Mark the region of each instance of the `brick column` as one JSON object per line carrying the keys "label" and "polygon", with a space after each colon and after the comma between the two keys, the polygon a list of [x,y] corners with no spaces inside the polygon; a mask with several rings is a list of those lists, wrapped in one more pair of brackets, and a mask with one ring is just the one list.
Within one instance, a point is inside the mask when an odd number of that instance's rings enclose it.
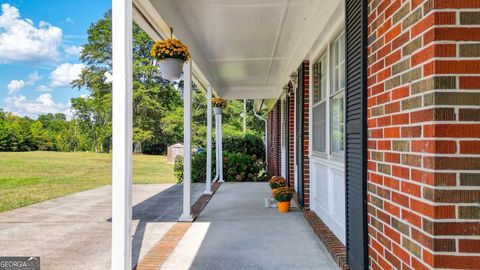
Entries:
{"label": "brick column", "polygon": [[370,268],[375,269],[480,269],[480,212],[479,208],[480,196],[480,59],[480,0],[409,0],[403,1],[369,0],[368,39],[368,123],[369,138],[368,165],[368,207]]}

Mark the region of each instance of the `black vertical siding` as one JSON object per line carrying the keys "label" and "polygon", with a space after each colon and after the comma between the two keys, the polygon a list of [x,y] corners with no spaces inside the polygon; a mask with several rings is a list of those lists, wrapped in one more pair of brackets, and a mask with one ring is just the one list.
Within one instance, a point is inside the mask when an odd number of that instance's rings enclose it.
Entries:
{"label": "black vertical siding", "polygon": [[304,116],[304,63],[302,63],[298,69],[298,86],[296,90],[296,146],[295,144],[296,150],[297,179],[298,185],[298,199],[301,206],[304,206]]}
{"label": "black vertical siding", "polygon": [[368,269],[368,246],[366,185],[367,177],[367,119],[366,115],[367,85],[367,62],[366,55],[367,25],[367,0],[346,0],[346,96],[345,100],[346,108],[345,118],[346,124],[345,137],[346,149],[345,158],[346,170],[345,174],[346,180],[346,227],[347,261],[351,269]]}
{"label": "black vertical siding", "polygon": [[286,171],[284,176],[287,180],[288,186],[290,186],[290,176],[289,178],[290,173],[289,166],[290,160],[289,155],[290,157],[289,143],[290,133],[289,129],[290,123],[290,109],[289,102],[290,98],[287,94],[285,102],[285,129],[286,127],[285,134],[285,151]]}
{"label": "black vertical siding", "polygon": [[281,166],[282,162],[281,149],[281,135],[282,137],[281,130],[281,110],[282,104],[281,100],[278,100],[277,104],[276,121],[276,141],[277,139],[276,148],[278,160],[276,164],[276,171],[277,171],[276,175],[281,175]]}

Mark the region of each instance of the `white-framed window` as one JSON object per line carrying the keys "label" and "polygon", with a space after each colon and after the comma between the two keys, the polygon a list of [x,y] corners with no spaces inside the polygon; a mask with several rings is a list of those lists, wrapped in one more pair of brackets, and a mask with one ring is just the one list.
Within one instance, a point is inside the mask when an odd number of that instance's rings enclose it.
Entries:
{"label": "white-framed window", "polygon": [[344,117],[345,107],[344,105],[345,97],[345,40],[343,32],[333,43],[330,50],[331,56],[331,80],[330,103],[330,138],[331,154],[343,154],[344,150],[344,129],[345,121]]}
{"label": "white-framed window", "polygon": [[344,138],[345,126],[345,42],[344,33],[340,33],[328,46],[327,50],[318,57],[314,62],[312,70],[312,95],[313,99],[312,110],[312,151],[320,154],[343,155],[345,146]]}
{"label": "white-framed window", "polygon": [[325,53],[313,64],[313,105],[312,112],[313,116],[312,129],[313,129],[312,146],[313,151],[325,153],[326,151],[326,131],[327,123],[326,119],[327,99],[327,78],[328,74],[327,71],[328,67],[327,58],[327,54]]}

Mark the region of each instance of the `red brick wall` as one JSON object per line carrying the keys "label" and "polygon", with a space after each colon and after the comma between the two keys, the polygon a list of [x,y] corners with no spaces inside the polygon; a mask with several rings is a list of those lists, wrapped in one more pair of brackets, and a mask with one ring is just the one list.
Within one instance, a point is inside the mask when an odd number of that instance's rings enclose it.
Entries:
{"label": "red brick wall", "polygon": [[368,169],[368,221],[370,268],[375,269],[480,269],[480,172],[480,0],[369,0],[368,13],[368,128],[369,132]]}
{"label": "red brick wall", "polygon": [[[281,131],[281,117],[277,110],[281,110],[281,102],[278,101],[268,115],[268,126],[269,134],[268,155],[269,159],[268,166],[268,170],[271,175],[275,175],[280,173],[281,153],[276,149],[280,149],[281,140],[279,135]],[[309,72],[309,64],[306,60],[303,65],[304,69],[304,76],[303,80],[304,86],[304,116],[303,114],[304,122],[304,168],[303,172],[304,176],[304,198],[305,208],[309,210],[310,194],[310,187],[309,152]],[[294,186],[294,132],[295,128],[294,121],[294,116],[295,102],[294,95],[292,95],[289,101],[289,110],[288,114],[289,120],[289,165],[289,178],[290,186]]]}

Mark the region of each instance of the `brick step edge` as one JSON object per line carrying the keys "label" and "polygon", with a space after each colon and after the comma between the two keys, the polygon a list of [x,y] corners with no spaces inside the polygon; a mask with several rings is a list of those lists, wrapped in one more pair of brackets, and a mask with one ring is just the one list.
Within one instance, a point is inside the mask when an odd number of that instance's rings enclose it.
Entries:
{"label": "brick step edge", "polygon": [[192,205],[191,209],[193,220],[195,220],[200,214],[205,207],[211,199],[214,194],[216,193],[220,186],[221,186],[222,182],[214,182],[215,183],[212,183],[211,191],[212,189],[212,194],[204,194]]}
{"label": "brick step edge", "polygon": [[300,207],[300,204],[298,202],[298,198],[295,193],[294,198],[302,211],[307,222],[310,226],[319,239],[325,246],[328,251],[334,260],[341,269],[346,270],[351,270],[346,260],[346,247],[323,222],[313,211]]}

